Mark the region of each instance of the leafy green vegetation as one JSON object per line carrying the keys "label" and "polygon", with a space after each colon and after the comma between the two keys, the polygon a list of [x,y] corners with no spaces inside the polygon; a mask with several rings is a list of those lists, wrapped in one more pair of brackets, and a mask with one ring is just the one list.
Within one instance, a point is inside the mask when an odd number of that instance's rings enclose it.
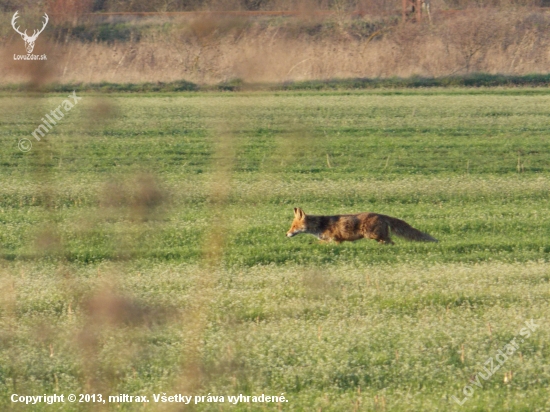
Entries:
{"label": "leafy green vegetation", "polygon": [[147,26],[124,23],[101,23],[92,25],[88,24],[71,25],[66,23],[54,26],[52,37],[58,41],[64,39],[77,40],[83,42],[97,42],[111,44],[118,42],[126,42],[131,41],[138,42],[142,36],[142,32],[150,29]]}
{"label": "leafy green vegetation", "polygon": [[[154,409],[152,394],[285,395],[290,402],[280,405],[287,410],[547,410],[548,342],[549,254],[550,95],[543,89],[503,89],[481,94],[470,89],[428,90],[215,93],[83,94],[81,102],[38,143],[30,136],[45,114],[59,105],[67,94],[39,96],[16,94],[1,96],[0,154],[2,182],[0,194],[0,403],[11,409],[10,394],[89,393],[147,395]],[[311,236],[285,237],[296,205],[315,215],[373,211],[398,217],[441,240],[438,244],[411,243],[398,239],[391,248],[367,240],[341,244],[320,244]],[[531,318],[540,326],[489,380],[459,407],[451,398],[464,399],[463,388],[496,352],[515,337]],[[224,404],[198,404],[199,410],[279,408],[276,404],[243,404],[231,406]],[[139,410],[147,407],[130,403],[108,405],[111,409]],[[16,146],[23,137],[32,140],[33,148],[25,154]],[[86,409],[89,405],[65,403],[62,410]],[[47,410],[42,403],[32,410]]]}

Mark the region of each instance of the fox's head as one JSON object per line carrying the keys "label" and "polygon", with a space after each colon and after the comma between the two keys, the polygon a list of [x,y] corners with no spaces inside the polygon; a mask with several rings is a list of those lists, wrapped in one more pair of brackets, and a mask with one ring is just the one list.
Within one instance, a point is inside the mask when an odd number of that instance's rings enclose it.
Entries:
{"label": "fox's head", "polygon": [[286,235],[288,237],[292,237],[298,234],[306,232],[307,228],[306,223],[306,214],[302,209],[298,208],[294,208],[294,219],[290,228]]}

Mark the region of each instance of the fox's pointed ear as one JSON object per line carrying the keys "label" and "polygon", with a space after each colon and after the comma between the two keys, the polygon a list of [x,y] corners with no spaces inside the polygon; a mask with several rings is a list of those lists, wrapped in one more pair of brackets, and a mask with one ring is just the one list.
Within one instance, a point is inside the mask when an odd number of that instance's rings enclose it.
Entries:
{"label": "fox's pointed ear", "polygon": [[300,208],[294,208],[294,212],[296,217],[300,219],[303,219],[305,216],[305,212]]}

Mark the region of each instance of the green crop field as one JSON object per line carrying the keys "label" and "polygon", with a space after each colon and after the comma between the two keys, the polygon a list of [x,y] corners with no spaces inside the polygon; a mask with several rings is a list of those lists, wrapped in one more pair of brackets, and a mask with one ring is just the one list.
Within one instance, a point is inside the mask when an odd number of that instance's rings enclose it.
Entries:
{"label": "green crop field", "polygon": [[[255,92],[146,94],[87,94],[38,142],[31,135],[45,116],[61,104],[68,94],[37,95],[18,93],[0,95],[0,407],[4,410],[117,410],[470,411],[542,411],[550,409],[550,337],[548,317],[550,306],[550,91],[543,89],[434,89],[426,91]],[[398,217],[439,239],[439,243],[414,243],[395,238],[396,246],[383,246],[371,240],[321,245],[312,235],[285,238],[296,206],[312,214],[338,214],[371,211]],[[65,394],[65,403],[26,405],[11,397],[51,394]],[[285,396],[274,402],[230,402],[229,396]],[[66,402],[69,394],[101,394],[105,402]],[[189,404],[162,402],[161,395],[193,395]],[[120,394],[147,396],[146,402],[108,399]],[[33,142],[28,153],[17,148],[21,138]]]}

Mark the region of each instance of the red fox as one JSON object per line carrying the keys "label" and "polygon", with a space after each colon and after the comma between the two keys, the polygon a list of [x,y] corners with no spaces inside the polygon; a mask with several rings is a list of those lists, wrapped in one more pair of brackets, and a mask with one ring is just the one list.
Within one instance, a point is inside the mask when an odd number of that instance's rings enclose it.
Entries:
{"label": "red fox", "polygon": [[294,208],[294,219],[290,228],[286,235],[289,238],[301,233],[308,233],[318,237],[321,241],[334,241],[338,244],[344,241],[353,241],[364,238],[373,239],[382,244],[394,244],[390,237],[390,231],[397,236],[410,240],[418,241],[439,242],[435,238],[414,228],[404,221],[393,217],[375,213],[364,213],[344,215],[322,216],[306,215],[302,209],[298,208]]}

